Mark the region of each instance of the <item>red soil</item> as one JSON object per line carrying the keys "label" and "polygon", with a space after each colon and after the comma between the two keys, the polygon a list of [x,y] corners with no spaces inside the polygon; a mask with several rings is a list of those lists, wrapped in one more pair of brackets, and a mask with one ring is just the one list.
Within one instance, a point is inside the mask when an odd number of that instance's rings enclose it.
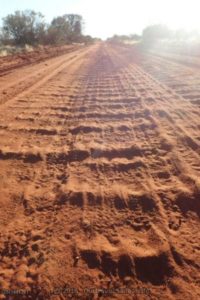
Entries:
{"label": "red soil", "polygon": [[[0,190],[1,194],[0,203],[0,299],[127,299],[200,299],[200,236],[199,232],[200,202],[200,108],[199,69],[155,54],[135,53],[132,48],[99,44],[86,48],[82,48],[60,56],[26,66],[15,68],[5,74],[5,69],[9,70],[9,65],[3,68],[0,84],[0,167],[1,171]],[[7,296],[5,290],[9,290],[25,294]],[[18,58],[9,64],[18,66]]]}

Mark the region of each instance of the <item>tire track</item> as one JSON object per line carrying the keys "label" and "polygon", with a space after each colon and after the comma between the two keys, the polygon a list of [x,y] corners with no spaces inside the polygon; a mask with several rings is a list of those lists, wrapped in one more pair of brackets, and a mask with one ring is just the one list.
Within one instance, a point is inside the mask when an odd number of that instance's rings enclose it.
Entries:
{"label": "tire track", "polygon": [[[133,63],[127,50],[102,43],[81,52],[71,61],[56,60],[52,67],[53,71],[40,82],[0,107],[0,160],[1,174],[0,189],[2,194],[0,220],[2,231],[0,238],[0,261],[2,276],[1,288],[22,288],[29,291],[29,298],[51,299],[56,287],[61,287],[57,299],[63,299],[66,284],[77,289],[77,294],[69,297],[80,299],[96,299],[102,295],[100,289],[144,288],[151,291],[151,298],[182,299],[197,299],[200,293],[198,285],[200,264],[199,257],[199,191],[198,122],[193,111],[193,104],[185,101],[165,85],[144,71],[143,66]],[[83,294],[83,288],[93,287],[97,289],[95,293]],[[109,299],[122,299],[122,294],[110,292]],[[124,299],[132,299],[139,296],[125,293]],[[143,293],[139,297],[144,300],[147,294]]]}

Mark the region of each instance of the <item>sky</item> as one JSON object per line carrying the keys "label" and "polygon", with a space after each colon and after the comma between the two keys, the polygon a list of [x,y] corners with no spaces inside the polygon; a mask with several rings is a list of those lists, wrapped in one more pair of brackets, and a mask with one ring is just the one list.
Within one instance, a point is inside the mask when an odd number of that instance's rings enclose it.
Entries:
{"label": "sky", "polygon": [[50,22],[54,17],[68,13],[77,13],[82,15],[85,21],[84,30],[84,34],[88,34],[94,37],[99,37],[104,39],[115,34],[129,34],[136,33],[141,34],[143,29],[150,24],[163,23],[167,25],[172,29],[177,29],[182,28],[187,30],[200,29],[200,19],[199,15],[200,9],[200,0],[0,0],[0,18],[4,17],[8,14],[12,13],[16,10],[32,9],[36,11],[40,11],[45,17],[47,22]]}

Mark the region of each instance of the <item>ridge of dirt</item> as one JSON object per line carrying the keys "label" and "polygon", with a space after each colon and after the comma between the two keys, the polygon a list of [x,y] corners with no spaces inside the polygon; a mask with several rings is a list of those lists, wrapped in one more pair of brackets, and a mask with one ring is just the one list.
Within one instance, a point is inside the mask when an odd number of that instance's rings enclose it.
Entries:
{"label": "ridge of dirt", "polygon": [[29,65],[38,63],[49,59],[55,57],[68,53],[72,52],[82,47],[84,47],[80,45],[71,45],[67,46],[63,46],[51,47],[47,46],[41,47],[30,52],[23,52],[15,54],[2,57],[0,57],[0,77],[1,77],[11,72],[16,69]]}

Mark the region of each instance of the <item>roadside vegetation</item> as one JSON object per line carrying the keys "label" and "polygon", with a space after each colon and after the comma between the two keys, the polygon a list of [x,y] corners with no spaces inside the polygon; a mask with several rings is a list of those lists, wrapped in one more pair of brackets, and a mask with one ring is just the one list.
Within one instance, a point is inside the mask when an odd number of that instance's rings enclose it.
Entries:
{"label": "roadside vegetation", "polygon": [[[162,24],[155,24],[153,25],[147,26],[143,31],[141,35],[136,34],[126,35],[115,35],[107,39],[108,42],[118,44],[138,44],[139,42],[139,45],[145,48],[149,48],[153,47],[158,44],[163,44],[168,45],[172,44],[178,46],[179,44],[180,48],[187,47],[187,45],[191,46],[192,45],[199,45],[200,43],[200,34],[199,32],[194,30],[189,32],[182,29],[177,30],[173,30],[169,29],[166,25]],[[199,48],[198,46],[198,50],[199,52]]]}
{"label": "roadside vegetation", "polygon": [[108,42],[115,43],[117,44],[118,43],[133,44],[138,42],[141,41],[141,36],[136,34],[131,34],[133,35],[114,35],[114,36],[107,39]]}
{"label": "roadside vegetation", "polygon": [[[47,23],[44,16],[40,12],[36,12],[32,10],[27,10],[23,11],[17,11],[4,17],[2,21],[2,26],[0,29],[0,56],[17,53],[23,51],[31,51],[39,46],[62,46],[70,44],[90,44],[100,40],[84,34],[84,21],[82,16],[77,14],[63,14],[65,15],[55,17],[50,23]],[[107,42],[118,44],[138,44],[139,47],[146,49],[150,49],[155,46],[162,43],[166,46],[174,44],[181,49],[190,47],[192,43],[196,46],[196,52],[199,52],[200,46],[200,35],[197,31],[187,32],[181,29],[174,31],[169,29],[166,25],[160,24],[156,24],[145,27],[141,35],[136,34],[126,35],[115,35],[107,39]]]}
{"label": "roadside vegetation", "polygon": [[40,12],[36,12],[32,10],[27,10],[25,11],[18,11],[3,18],[2,22],[2,26],[0,29],[0,51],[1,55],[12,54],[21,51],[21,49],[31,51],[32,48],[41,45],[61,46],[74,43],[80,43],[87,44],[92,43],[97,40],[89,36],[84,36],[83,31],[84,23],[81,15],[73,14],[66,14],[57,17],[52,20],[50,24],[46,23],[44,16]]}

